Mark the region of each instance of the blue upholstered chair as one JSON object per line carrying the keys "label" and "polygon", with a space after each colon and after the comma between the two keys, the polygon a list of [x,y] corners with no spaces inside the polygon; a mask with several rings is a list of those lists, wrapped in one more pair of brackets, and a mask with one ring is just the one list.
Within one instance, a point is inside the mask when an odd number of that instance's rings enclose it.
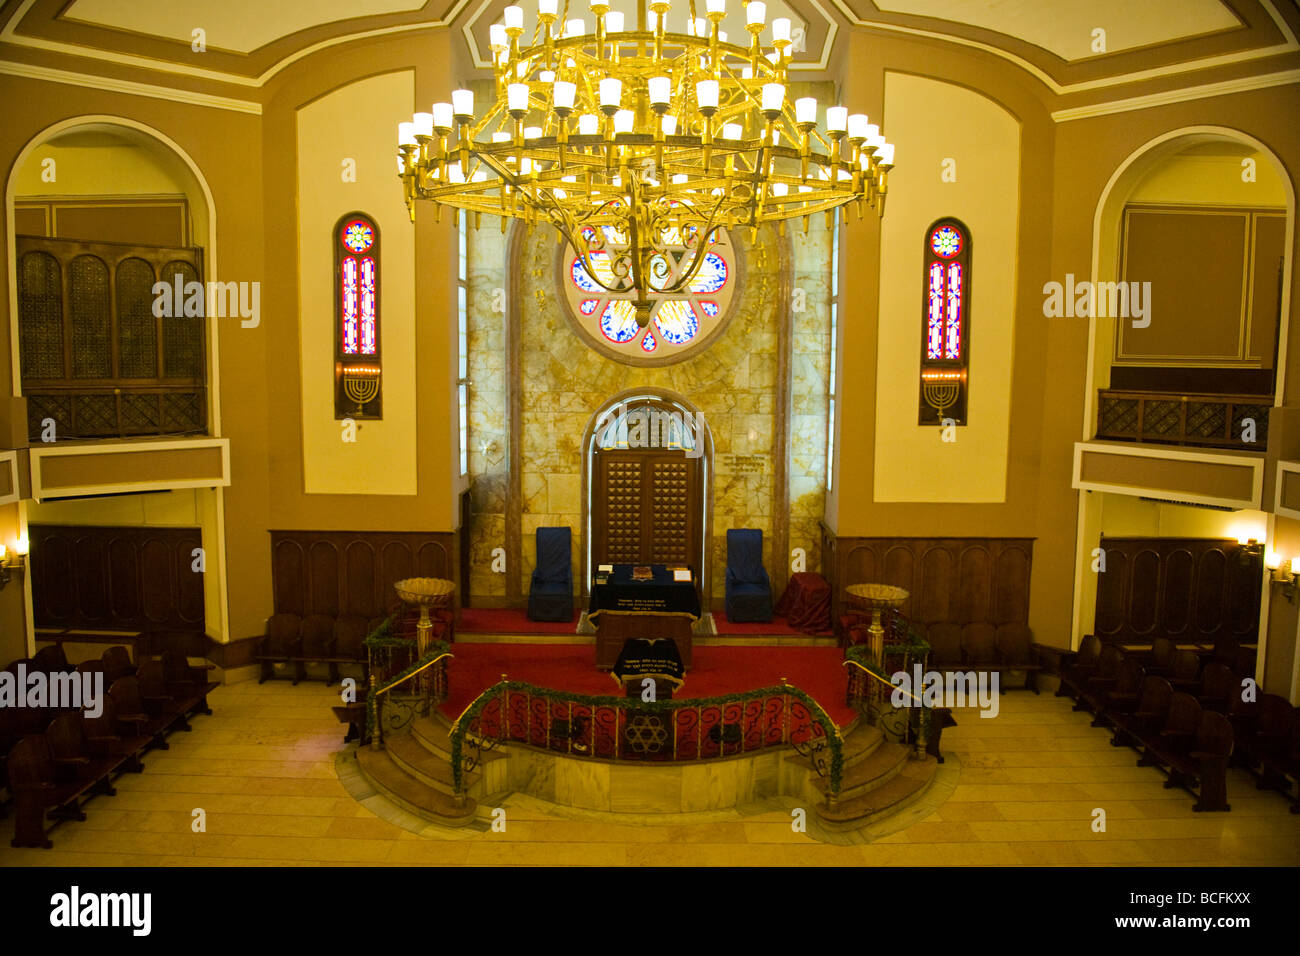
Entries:
{"label": "blue upholstered chair", "polygon": [[567,527],[543,527],[536,530],[536,565],[531,578],[528,612],[529,619],[541,621],[572,621],[574,611],[571,560],[571,529]]}
{"label": "blue upholstered chair", "polygon": [[773,617],[773,600],[769,577],[762,563],[762,531],[755,529],[728,529],[727,534],[727,564],[725,584],[725,610],[728,620],[738,622],[770,622]]}

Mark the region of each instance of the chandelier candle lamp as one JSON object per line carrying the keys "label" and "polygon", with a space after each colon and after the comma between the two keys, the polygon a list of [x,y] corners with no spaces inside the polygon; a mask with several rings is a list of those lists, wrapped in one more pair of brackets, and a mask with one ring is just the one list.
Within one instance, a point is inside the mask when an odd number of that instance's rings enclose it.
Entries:
{"label": "chandelier candle lamp", "polygon": [[[697,17],[695,0],[689,0],[688,33],[665,30],[670,1],[642,1],[638,20],[652,29],[625,30],[624,16],[603,0],[589,0],[594,30],[585,19],[569,17],[569,0],[540,0],[537,21],[526,43],[523,8],[511,5],[489,30],[496,86],[492,105],[477,113],[472,90],[462,89],[398,126],[398,167],[412,221],[417,199],[502,218],[553,224],[575,251],[590,277],[609,292],[632,294],[639,326],[649,323],[653,293],[675,293],[690,286],[716,230],[791,220],[865,201],[882,215],[894,150],[867,116],[838,105],[827,107],[819,128],[819,103],[809,96],[791,101],[786,92],[792,21],[777,17],[770,25],[770,46],[764,47],[766,3],[750,0],[745,6],[749,44],[732,43],[721,29],[727,0],[705,0],[705,17]],[[686,256],[663,254],[686,247]]]}

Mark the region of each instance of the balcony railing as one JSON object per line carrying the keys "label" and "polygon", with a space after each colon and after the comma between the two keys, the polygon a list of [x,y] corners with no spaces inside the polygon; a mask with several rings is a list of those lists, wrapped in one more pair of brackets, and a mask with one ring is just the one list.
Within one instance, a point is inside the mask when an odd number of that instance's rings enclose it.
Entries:
{"label": "balcony railing", "polygon": [[1257,396],[1202,394],[1174,394],[1163,392],[1101,389],[1099,393],[1097,438],[1102,439],[1212,447],[1232,447],[1252,451],[1263,451],[1267,448],[1269,413],[1272,403],[1272,396]]}
{"label": "balcony railing", "polygon": [[36,442],[46,440],[87,439],[204,434],[207,429],[207,394],[204,386],[118,385],[114,386],[56,387],[24,387],[24,395],[27,400],[29,441]]}

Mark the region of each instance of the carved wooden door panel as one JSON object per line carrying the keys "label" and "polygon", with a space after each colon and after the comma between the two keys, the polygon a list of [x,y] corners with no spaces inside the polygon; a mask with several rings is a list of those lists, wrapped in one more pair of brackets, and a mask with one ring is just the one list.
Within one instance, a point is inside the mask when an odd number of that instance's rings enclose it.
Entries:
{"label": "carved wooden door panel", "polygon": [[610,563],[698,565],[700,552],[700,514],[702,510],[699,458],[688,459],[682,451],[601,451],[596,456],[593,519],[593,564]]}

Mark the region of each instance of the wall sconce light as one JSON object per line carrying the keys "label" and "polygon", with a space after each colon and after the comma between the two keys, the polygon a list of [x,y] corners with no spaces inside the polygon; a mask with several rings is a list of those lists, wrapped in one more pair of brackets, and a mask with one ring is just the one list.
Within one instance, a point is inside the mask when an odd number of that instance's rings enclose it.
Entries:
{"label": "wall sconce light", "polygon": [[1289,603],[1294,604],[1300,588],[1297,583],[1300,579],[1300,557],[1292,558],[1289,562],[1273,552],[1269,552],[1266,562],[1272,583],[1281,584],[1283,593]]}
{"label": "wall sconce light", "polygon": [[1279,562],[1277,567],[1270,567],[1273,584],[1282,584],[1282,595],[1294,605],[1296,601],[1296,594],[1300,589],[1297,585],[1300,581],[1300,558],[1292,558],[1290,562]]}
{"label": "wall sconce light", "polygon": [[25,565],[25,560],[28,550],[28,540],[25,535],[18,539],[15,549],[11,551],[4,545],[0,543],[0,591],[8,584],[12,576],[13,570],[22,570]]}

